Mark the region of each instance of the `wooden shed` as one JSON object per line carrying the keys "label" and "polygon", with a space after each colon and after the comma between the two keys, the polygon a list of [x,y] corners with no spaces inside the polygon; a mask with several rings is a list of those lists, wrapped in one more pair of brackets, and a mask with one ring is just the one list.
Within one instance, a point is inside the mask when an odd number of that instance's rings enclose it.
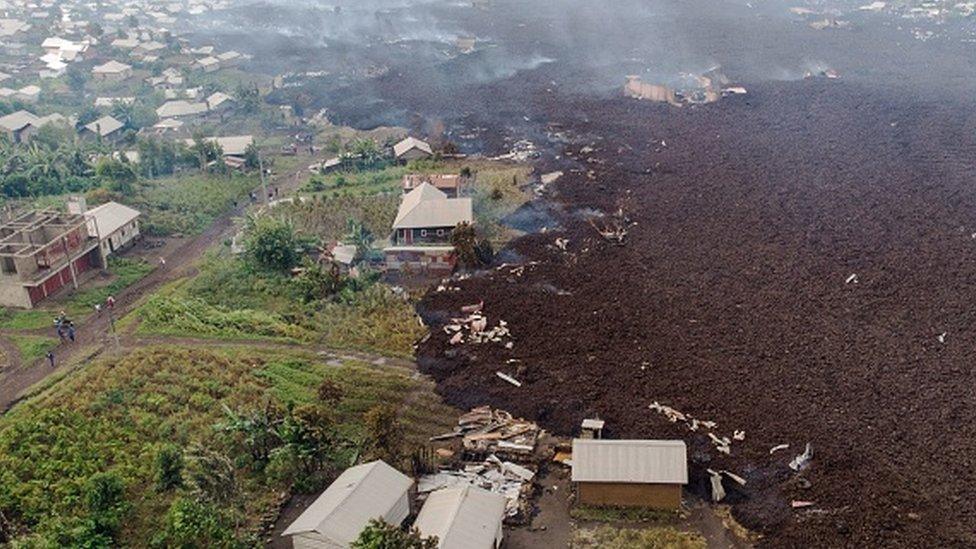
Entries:
{"label": "wooden shed", "polygon": [[572,464],[572,480],[577,489],[578,501],[581,505],[604,506],[639,507],[662,509],[679,509],[681,504],[683,486],[688,483],[687,450],[684,441],[575,439],[573,443]]}

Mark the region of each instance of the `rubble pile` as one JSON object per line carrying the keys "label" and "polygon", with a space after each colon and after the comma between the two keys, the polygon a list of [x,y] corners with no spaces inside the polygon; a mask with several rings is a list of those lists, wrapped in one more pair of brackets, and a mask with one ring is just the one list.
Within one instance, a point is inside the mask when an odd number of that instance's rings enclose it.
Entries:
{"label": "rubble pile", "polygon": [[420,478],[418,482],[418,494],[423,497],[435,490],[460,484],[472,484],[502,495],[508,499],[507,510],[508,522],[516,524],[528,517],[530,500],[534,490],[533,483],[540,459],[536,451],[541,431],[537,424],[523,419],[516,419],[510,413],[487,406],[481,406],[472,409],[458,418],[457,425],[452,432],[432,437],[431,441],[460,441],[460,455],[462,459],[454,466]]}
{"label": "rubble pile", "polygon": [[482,313],[483,303],[475,306],[467,306],[462,308],[462,312],[470,313],[466,317],[452,318],[450,323],[444,326],[443,331],[450,336],[450,345],[457,345],[468,343],[480,344],[489,342],[500,343],[504,342],[506,348],[512,348],[511,333],[505,320],[499,320],[496,326],[488,329],[488,318]]}

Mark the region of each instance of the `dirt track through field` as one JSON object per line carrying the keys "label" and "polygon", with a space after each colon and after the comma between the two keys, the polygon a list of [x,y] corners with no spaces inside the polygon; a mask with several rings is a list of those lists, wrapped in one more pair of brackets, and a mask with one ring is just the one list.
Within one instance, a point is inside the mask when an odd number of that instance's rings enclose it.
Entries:
{"label": "dirt track through field", "polygon": [[[167,283],[192,274],[198,260],[217,243],[231,236],[235,219],[245,213],[246,203],[221,216],[203,233],[190,239],[164,256],[165,264],[158,264],[150,274],[117,294],[115,308],[111,315],[106,309],[100,314],[91,314],[77,323],[76,343],[72,344],[62,344],[53,349],[55,356],[55,367],[51,368],[46,358],[32,363],[24,363],[18,359],[20,354],[8,354],[8,368],[0,373],[0,411],[6,411],[22,397],[25,391],[62,368],[114,344],[110,319],[119,320],[136,308],[141,300]],[[307,171],[303,167],[269,182],[269,186],[277,186],[280,193],[296,190],[301,184]],[[51,336],[54,329],[25,331],[30,334]],[[0,346],[13,347],[4,338],[0,337]],[[317,158],[309,155],[308,164],[314,162]],[[259,187],[256,192],[260,198],[262,192]]]}

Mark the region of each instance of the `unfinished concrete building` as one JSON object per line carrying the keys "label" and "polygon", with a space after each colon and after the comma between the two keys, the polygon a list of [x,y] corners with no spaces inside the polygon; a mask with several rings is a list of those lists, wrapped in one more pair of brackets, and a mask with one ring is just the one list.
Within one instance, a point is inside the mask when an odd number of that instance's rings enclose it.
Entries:
{"label": "unfinished concrete building", "polygon": [[104,265],[100,252],[99,241],[97,227],[89,227],[94,221],[82,215],[58,212],[54,210],[40,210],[19,214],[0,224],[0,306],[31,308],[50,295],[69,284],[77,289],[79,276],[86,271]]}

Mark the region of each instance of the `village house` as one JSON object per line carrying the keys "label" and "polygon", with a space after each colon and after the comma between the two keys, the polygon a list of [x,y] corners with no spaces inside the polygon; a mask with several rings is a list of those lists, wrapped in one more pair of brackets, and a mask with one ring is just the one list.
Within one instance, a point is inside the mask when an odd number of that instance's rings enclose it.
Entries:
{"label": "village house", "polygon": [[210,111],[215,112],[220,112],[229,110],[233,108],[236,102],[234,98],[229,95],[222,92],[215,92],[206,98],[206,102]]}
{"label": "village house", "polygon": [[220,61],[216,57],[210,56],[201,59],[197,61],[195,66],[199,69],[206,73],[216,72],[220,67]]}
{"label": "village house", "polygon": [[0,306],[30,308],[68,284],[76,288],[81,273],[103,265],[100,254],[98,237],[90,237],[89,220],[83,215],[58,212],[54,210],[35,210],[20,214],[0,224]]}
{"label": "village house", "polygon": [[438,490],[430,493],[414,524],[422,537],[436,536],[438,549],[498,549],[501,545],[503,537],[503,523],[506,513],[506,497],[472,485],[465,485]]}
{"label": "village house", "polygon": [[[247,151],[250,146],[254,144],[254,138],[250,135],[244,135],[240,136],[234,136],[214,137],[204,138],[204,141],[212,142],[218,145],[222,152],[224,162],[228,167],[235,168],[240,168],[245,165]],[[187,139],[183,142],[188,146],[194,145],[194,139]]]}
{"label": "village house", "polygon": [[139,46],[139,40],[136,38],[128,37],[126,38],[118,38],[112,41],[110,45],[114,48],[122,49],[127,50],[132,50]]}
{"label": "village house", "polygon": [[122,131],[125,125],[113,117],[106,115],[84,126],[81,131],[81,135],[109,140],[114,140],[122,136]]}
{"label": "village house", "polygon": [[135,101],[135,97],[97,97],[94,102],[94,107],[111,108],[118,104],[127,105],[132,105]]}
{"label": "village house", "polygon": [[414,160],[428,159],[432,157],[433,153],[429,144],[421,140],[412,137],[408,137],[394,145],[394,155],[398,162],[405,163]]}
{"label": "village house", "polygon": [[133,73],[132,66],[113,60],[104,64],[96,66],[92,69],[93,78],[97,81],[102,82],[121,82],[131,77]]}
{"label": "village house", "polygon": [[392,245],[384,249],[387,269],[417,269],[425,271],[452,271],[455,263],[453,248],[450,244],[451,233],[459,223],[473,223],[472,199],[468,198],[450,198],[443,192],[425,182],[403,196],[393,227]]}
{"label": "village house", "polygon": [[456,198],[459,196],[462,183],[462,177],[457,174],[408,174],[403,177],[402,184],[403,192],[408,193],[423,183],[428,183],[444,193],[449,198]]}
{"label": "village house", "polygon": [[244,56],[238,52],[234,51],[227,51],[216,56],[222,68],[228,68],[237,66],[244,60]]}
{"label": "village house", "polygon": [[28,141],[40,128],[48,124],[55,123],[67,124],[70,121],[62,115],[55,113],[43,117],[39,117],[28,111],[22,110],[2,117],[0,117],[0,131],[3,131],[13,143],[19,143]]}
{"label": "village house", "polygon": [[40,87],[35,85],[28,85],[16,90],[13,96],[14,99],[30,104],[34,104],[39,100],[42,89]]}
{"label": "village house", "polygon": [[140,236],[139,223],[140,212],[130,207],[114,202],[108,202],[89,210],[84,214],[87,218],[92,219],[94,223],[89,224],[89,236],[98,237],[103,258],[134,244]]}
{"label": "village house", "polygon": [[22,110],[2,117],[0,117],[0,129],[7,135],[11,142],[16,143],[20,143],[28,141],[38,128],[37,123],[38,117],[27,111]]}
{"label": "village house", "polygon": [[0,38],[9,38],[21,32],[25,32],[31,28],[31,25],[21,20],[6,18],[8,19],[0,19]]}
{"label": "village house", "polygon": [[578,502],[582,505],[650,508],[671,510],[680,508],[683,487],[688,481],[687,448],[684,442],[679,440],[632,440],[574,439],[572,449],[572,482],[576,485]]}
{"label": "village house", "polygon": [[168,101],[156,109],[156,113],[159,118],[177,118],[203,115],[208,112],[207,104],[202,102],[190,102],[183,100]]}
{"label": "village house", "polygon": [[157,135],[161,135],[178,132],[183,128],[184,124],[181,120],[170,118],[165,118],[153,125],[151,131]]}
{"label": "village house", "polygon": [[398,527],[410,513],[409,491],[414,481],[381,460],[348,468],[293,522],[283,531],[282,536],[291,536],[294,549],[333,549],[346,548],[353,542],[372,519],[380,519]]}

